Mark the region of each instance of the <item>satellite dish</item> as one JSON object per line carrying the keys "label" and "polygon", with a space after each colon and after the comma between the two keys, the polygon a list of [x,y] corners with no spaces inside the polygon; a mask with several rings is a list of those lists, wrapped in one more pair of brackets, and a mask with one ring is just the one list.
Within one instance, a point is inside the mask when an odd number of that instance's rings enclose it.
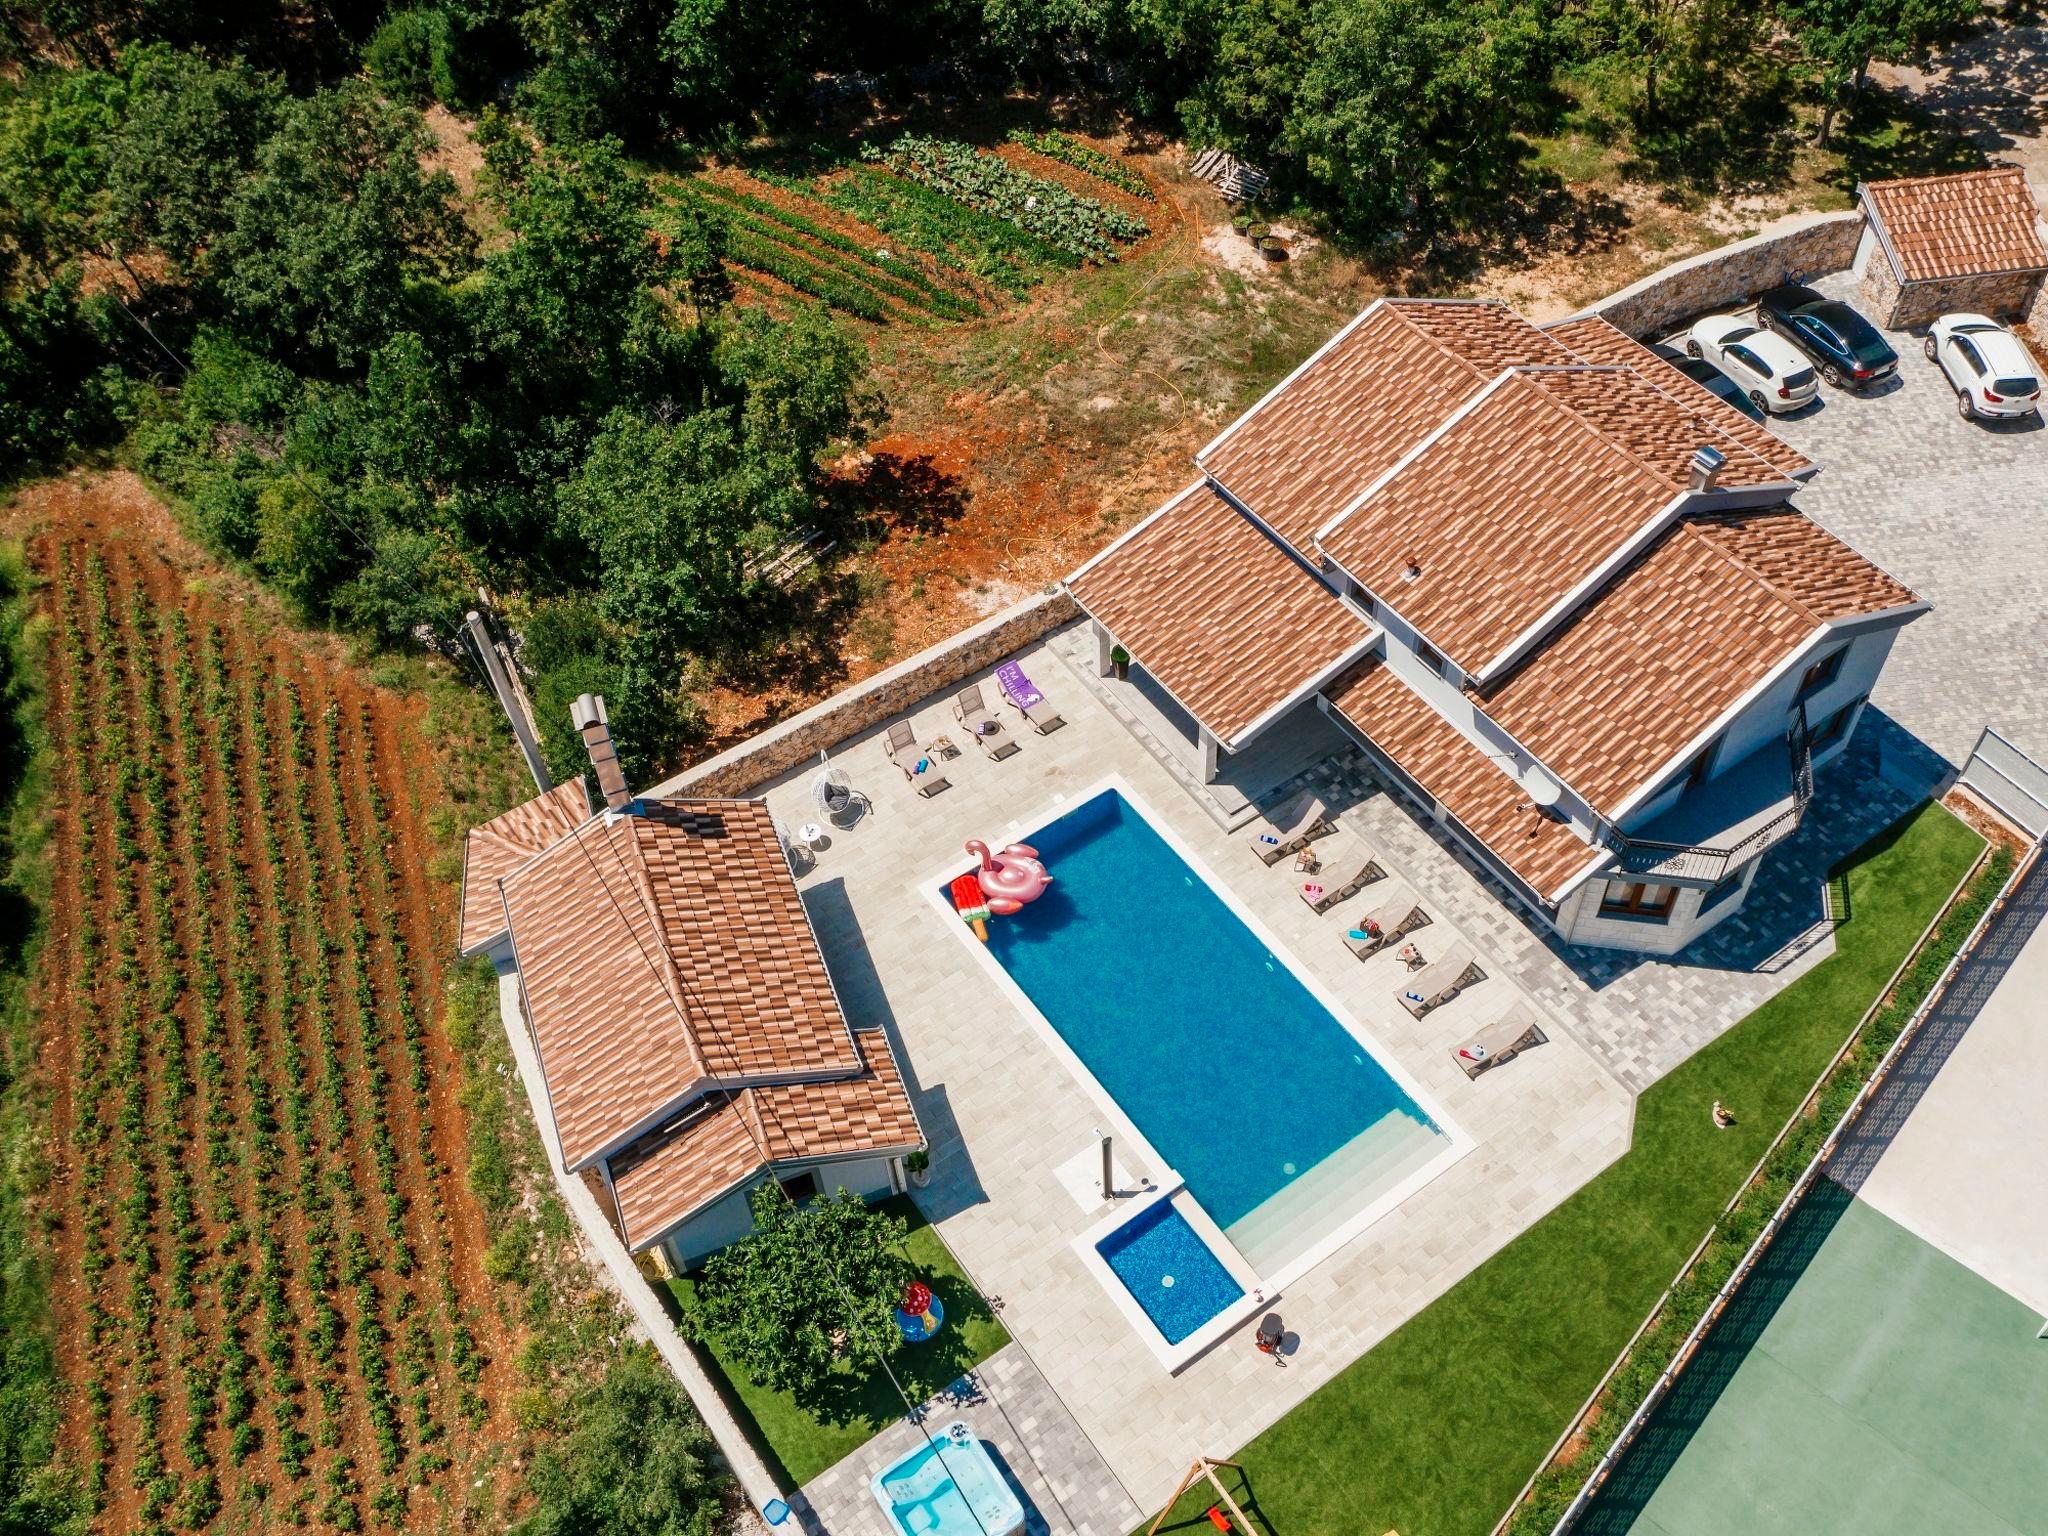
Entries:
{"label": "satellite dish", "polygon": [[1517,779],[1534,804],[1541,809],[1553,808],[1561,800],[1563,791],[1559,783],[1538,766],[1532,763],[1523,769]]}

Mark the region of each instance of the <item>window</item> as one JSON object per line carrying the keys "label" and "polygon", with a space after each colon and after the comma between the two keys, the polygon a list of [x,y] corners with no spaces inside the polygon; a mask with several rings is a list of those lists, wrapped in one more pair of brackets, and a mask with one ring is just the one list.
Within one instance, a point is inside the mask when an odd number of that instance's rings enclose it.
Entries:
{"label": "window", "polygon": [[1847,647],[1843,646],[1818,659],[1807,668],[1801,680],[1798,697],[1803,700],[1821,691],[1833,683],[1840,674]]}
{"label": "window", "polygon": [[1698,914],[1704,915],[1740,893],[1743,888],[1748,866],[1744,866],[1724,878],[1708,890],[1702,899]]}
{"label": "window", "polygon": [[1863,699],[1858,698],[1831,713],[1808,732],[1808,751],[1817,752],[1833,744],[1845,736]]}
{"label": "window", "polygon": [[1425,641],[1417,637],[1415,653],[1424,666],[1439,676],[1443,675],[1445,664],[1445,657]]}
{"label": "window", "polygon": [[1347,579],[1347,595],[1369,615],[1375,618],[1379,617],[1377,607],[1370,593],[1354,580]]}
{"label": "window", "polygon": [[799,1203],[819,1195],[820,1187],[816,1170],[806,1169],[779,1181],[783,1191],[792,1203]]}
{"label": "window", "polygon": [[1601,915],[1662,923],[1669,920],[1677,888],[1611,879],[1606,885],[1600,905]]}
{"label": "window", "polygon": [[1725,355],[1737,361],[1756,376],[1765,379],[1773,378],[1773,371],[1761,356],[1749,348],[1738,345],[1733,345],[1726,348]]}

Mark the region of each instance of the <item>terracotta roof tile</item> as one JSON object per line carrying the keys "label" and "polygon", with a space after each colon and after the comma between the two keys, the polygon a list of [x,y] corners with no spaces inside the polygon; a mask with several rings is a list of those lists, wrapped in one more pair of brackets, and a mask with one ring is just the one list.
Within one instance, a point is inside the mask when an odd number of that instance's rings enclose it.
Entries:
{"label": "terracotta roof tile", "polygon": [[1137,529],[1069,579],[1070,592],[1178,700],[1228,746],[1274,707],[1310,686],[1369,641],[1371,626],[1203,481],[1184,489]]}
{"label": "terracotta roof tile", "polygon": [[1485,385],[1490,375],[1459,360],[1396,307],[1379,302],[1195,458],[1200,467],[1298,549],[1310,552],[1315,531]]}
{"label": "terracotta roof tile", "polygon": [[[1373,491],[1318,540],[1322,549],[1469,673],[1481,669],[1651,523],[1677,495],[1671,483],[1564,405],[1529,373],[1513,373]],[[1410,581],[1403,574],[1412,559],[1421,569]]]}
{"label": "terracotta roof tile", "polygon": [[1861,187],[1867,204],[1895,258],[1900,280],[1908,282],[2048,268],[2048,249],[2044,249],[2036,206],[2021,168],[2008,166],[1977,172],[1871,182]]}
{"label": "terracotta roof tile", "polygon": [[610,1160],[610,1171],[627,1242],[636,1251],[660,1239],[679,1222],[763,1169],[763,1149],[773,1163],[904,1152],[922,1143],[922,1135],[896,1059],[882,1030],[865,1030],[857,1036],[865,1068],[855,1077],[742,1090],[720,1108],[699,1113],[674,1134],[654,1137]]}
{"label": "terracotta roof tile", "polygon": [[1579,361],[1567,344],[1537,327],[1504,303],[1490,300],[1460,301],[1390,299],[1386,303],[1392,309],[1443,348],[1488,379],[1514,367],[1568,365]]}
{"label": "terracotta roof tile", "polygon": [[1774,589],[1826,621],[1879,612],[1920,601],[1911,590],[1810,519],[1787,506],[1697,516],[1690,520],[1695,530]]}
{"label": "terracotta roof tile", "polygon": [[559,838],[591,814],[588,797],[580,777],[564,783],[468,831],[465,837],[459,951],[465,955],[479,952],[505,931],[506,919],[497,881]]}
{"label": "terracotta roof tile", "polygon": [[[1812,637],[1821,621],[1763,584],[1688,521],[1669,531],[1483,698],[1483,710],[1598,811],[1611,817],[1631,792],[1643,787],[1726,709]],[[1777,515],[1806,522],[1800,514],[1781,508]]]}
{"label": "terracotta roof tile", "polygon": [[1707,415],[1667,393],[1630,367],[1608,366],[1535,370],[1527,376],[1589,422],[1593,427],[1662,477],[1675,493],[1689,484],[1692,452],[1703,445],[1721,452],[1725,461],[1717,483],[1732,488],[1785,483],[1785,475]]}
{"label": "terracotta roof tile", "polygon": [[1553,324],[1545,329],[1588,363],[1629,366],[1673,399],[1690,405],[1700,416],[1788,478],[1810,474],[1816,465],[1762,424],[1753,420],[1603,318],[1590,316]]}
{"label": "terracotta roof tile", "polygon": [[1593,864],[1601,851],[1582,841],[1569,825],[1552,820],[1530,807],[1528,794],[1496,759],[1488,756],[1376,658],[1368,658],[1324,693],[1331,704],[1542,898],[1549,901],[1569,878]]}
{"label": "terracotta roof tile", "polygon": [[637,801],[629,814],[593,817],[501,881],[526,999],[566,1163],[576,1168],[653,1116],[723,1081],[756,1076],[853,1073],[860,1065],[768,810],[757,800]]}

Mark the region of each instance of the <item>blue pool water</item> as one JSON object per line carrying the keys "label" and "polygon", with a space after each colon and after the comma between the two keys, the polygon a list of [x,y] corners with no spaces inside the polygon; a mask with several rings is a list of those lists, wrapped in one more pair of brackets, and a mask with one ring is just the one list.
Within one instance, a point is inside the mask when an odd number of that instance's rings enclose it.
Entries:
{"label": "blue pool water", "polygon": [[998,1471],[983,1444],[958,1423],[872,1479],[871,1488],[900,1536],[1017,1536],[1026,1529],[1023,1506]]}
{"label": "blue pool water", "polygon": [[1055,876],[1046,894],[1017,914],[991,922],[989,950],[1215,1221],[1264,1274],[1349,1217],[1449,1143],[1442,1132],[1371,1055],[1120,794],[1110,789],[1027,837]]}
{"label": "blue pool water", "polygon": [[1246,1293],[1185,1218],[1164,1199],[1098,1242],[1097,1250],[1170,1344],[1180,1343]]}

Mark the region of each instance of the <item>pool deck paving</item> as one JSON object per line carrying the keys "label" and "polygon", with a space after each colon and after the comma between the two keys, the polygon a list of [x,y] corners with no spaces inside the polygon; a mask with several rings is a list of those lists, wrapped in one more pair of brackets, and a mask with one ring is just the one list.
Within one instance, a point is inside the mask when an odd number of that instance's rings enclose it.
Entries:
{"label": "pool deck paving", "polygon": [[[1427,957],[1462,939],[1474,949],[1487,978],[1418,1021],[1397,1005],[1400,965],[1390,953],[1359,963],[1339,943],[1347,905],[1319,918],[1298,899],[1292,859],[1265,868],[1137,737],[1086,668],[1071,628],[1019,653],[1069,723],[998,764],[983,757],[935,695],[908,712],[922,742],[947,733],[966,751],[942,765],[953,787],[923,801],[882,754],[880,726],[835,747],[831,757],[874,802],[858,823],[831,833],[798,880],[844,1005],[856,1023],[885,1023],[897,1044],[933,1154],[931,1186],[915,1196],[977,1285],[992,1298],[1045,1386],[1048,1424],[1065,1417],[1094,1449],[1065,1506],[1151,1511],[1198,1453],[1227,1455],[1288,1411],[1623,1154],[1630,1140],[1634,1095],[1830,951],[1817,888],[1827,867],[1905,810],[1916,796],[1888,779],[1861,732],[1842,762],[1824,769],[1810,825],[1769,857],[1762,892],[1713,942],[1666,962],[1567,949],[1538,932],[1442,834],[1374,779],[1345,739],[1315,720],[1297,724],[1301,779],[1326,791],[1344,828],[1370,843],[1387,874],[1413,886],[1435,921],[1417,936]],[[1138,1158],[1116,1110],[1096,1099],[1013,1002],[929,896],[970,836],[998,845],[1052,819],[1111,777],[1135,794],[1273,936],[1293,965],[1325,988],[1467,1136],[1471,1151],[1296,1281],[1273,1304],[1290,1336],[1282,1364],[1252,1349],[1247,1326],[1171,1377],[1080,1261],[1072,1243],[1108,1211],[1079,1204],[1060,1173],[1109,1128],[1127,1162]],[[1453,1045],[1523,1001],[1533,1007],[1550,1041],[1470,1082],[1451,1060]],[[1285,1061],[1214,1064],[1218,1117],[1288,1113]],[[866,1530],[865,1475],[885,1462],[885,1437],[803,1490],[816,1511]],[[816,820],[810,765],[763,789],[785,828]],[[1050,1529],[1097,1527],[1053,1509]]]}

